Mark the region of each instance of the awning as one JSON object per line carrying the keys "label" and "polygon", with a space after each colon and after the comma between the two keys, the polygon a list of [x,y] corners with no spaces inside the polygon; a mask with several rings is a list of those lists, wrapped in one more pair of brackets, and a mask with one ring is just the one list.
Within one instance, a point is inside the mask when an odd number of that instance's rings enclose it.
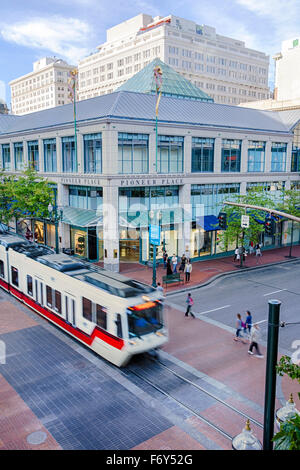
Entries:
{"label": "awning", "polygon": [[63,208],[63,213],[62,222],[71,225],[81,227],[93,227],[103,223],[103,218],[102,213],[93,210],[89,210],[77,208],[67,206]]}
{"label": "awning", "polygon": [[203,228],[206,231],[212,231],[221,230],[221,227],[219,226],[219,222],[218,218],[214,215],[205,215],[207,216],[202,216],[197,218],[196,220],[196,224]]}

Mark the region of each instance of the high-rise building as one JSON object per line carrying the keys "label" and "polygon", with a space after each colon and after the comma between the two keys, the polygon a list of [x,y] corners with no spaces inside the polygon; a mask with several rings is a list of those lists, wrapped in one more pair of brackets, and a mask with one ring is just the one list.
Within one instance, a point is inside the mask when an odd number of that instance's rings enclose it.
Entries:
{"label": "high-rise building", "polygon": [[99,46],[96,53],[90,55],[79,62],[79,99],[83,100],[112,92],[156,58],[161,60],[213,98],[216,103],[233,104],[238,104],[242,101],[251,101],[259,99],[267,99],[269,95],[268,80],[269,56],[261,52],[247,48],[243,41],[219,35],[213,27],[198,24],[194,22],[171,15],[164,17],[154,17],[144,14],[139,15],[115,26],[107,30],[107,41]]}
{"label": "high-rise building", "polygon": [[74,66],[68,64],[64,61],[60,59],[49,57],[45,57],[33,63],[33,71],[10,82],[11,92],[11,113],[21,115],[66,104],[70,102],[68,95],[68,75],[70,71],[74,69]]}
{"label": "high-rise building", "polygon": [[282,42],[282,51],[274,56],[276,69],[275,80],[275,87],[274,96],[275,100],[282,101],[300,99],[300,37],[288,40]]}
{"label": "high-rise building", "polygon": [[6,102],[0,98],[0,114],[8,114],[8,108]]}

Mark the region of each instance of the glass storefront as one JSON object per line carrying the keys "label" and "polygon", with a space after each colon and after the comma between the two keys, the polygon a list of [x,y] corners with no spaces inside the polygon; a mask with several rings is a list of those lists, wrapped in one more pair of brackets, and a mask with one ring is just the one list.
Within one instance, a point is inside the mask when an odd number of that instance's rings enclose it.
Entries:
{"label": "glass storefront", "polygon": [[71,228],[71,248],[74,250],[74,254],[80,257],[86,258],[87,256],[87,232],[83,230],[74,228]]}
{"label": "glass storefront", "polygon": [[37,243],[41,244],[45,244],[45,237],[44,222],[42,221],[34,221],[34,241]]}

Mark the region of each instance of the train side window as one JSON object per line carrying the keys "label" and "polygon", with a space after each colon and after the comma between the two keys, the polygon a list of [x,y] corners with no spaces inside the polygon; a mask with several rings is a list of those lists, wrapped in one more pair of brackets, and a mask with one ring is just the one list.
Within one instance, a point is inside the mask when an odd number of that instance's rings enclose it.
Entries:
{"label": "train side window", "polygon": [[12,284],[13,284],[18,287],[19,286],[18,273],[18,269],[12,266],[11,268]]}
{"label": "train side window", "polygon": [[48,286],[46,286],[46,302],[47,306],[52,308],[53,304],[52,303],[52,288]]}
{"label": "train side window", "polygon": [[123,338],[122,329],[121,315],[119,314],[117,314],[117,319],[115,323],[116,323],[117,327],[117,335],[119,338]]}
{"label": "train side window", "polygon": [[55,290],[55,310],[59,313],[61,314],[62,313],[61,302],[61,293],[59,291]]}
{"label": "train side window", "polygon": [[100,327],[106,330],[107,328],[107,313],[105,308],[97,304],[96,305],[96,324]]}
{"label": "train side window", "polygon": [[4,263],[1,259],[0,262],[0,277],[4,278],[5,277],[4,272]]}
{"label": "train side window", "polygon": [[82,297],[82,307],[83,317],[90,321],[92,321],[92,302],[84,297]]}
{"label": "train side window", "polygon": [[33,280],[31,276],[29,275],[27,275],[27,293],[31,296],[33,296]]}

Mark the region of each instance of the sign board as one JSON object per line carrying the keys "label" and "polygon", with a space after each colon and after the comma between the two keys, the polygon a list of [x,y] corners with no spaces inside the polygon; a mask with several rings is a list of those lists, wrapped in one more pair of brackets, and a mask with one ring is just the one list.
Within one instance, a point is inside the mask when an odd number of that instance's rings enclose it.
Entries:
{"label": "sign board", "polygon": [[149,229],[149,243],[153,245],[160,245],[160,232],[161,230],[159,225],[156,225],[150,224]]}
{"label": "sign board", "polygon": [[245,215],[242,215],[241,218],[241,227],[244,228],[248,228],[249,226],[249,216]]}

